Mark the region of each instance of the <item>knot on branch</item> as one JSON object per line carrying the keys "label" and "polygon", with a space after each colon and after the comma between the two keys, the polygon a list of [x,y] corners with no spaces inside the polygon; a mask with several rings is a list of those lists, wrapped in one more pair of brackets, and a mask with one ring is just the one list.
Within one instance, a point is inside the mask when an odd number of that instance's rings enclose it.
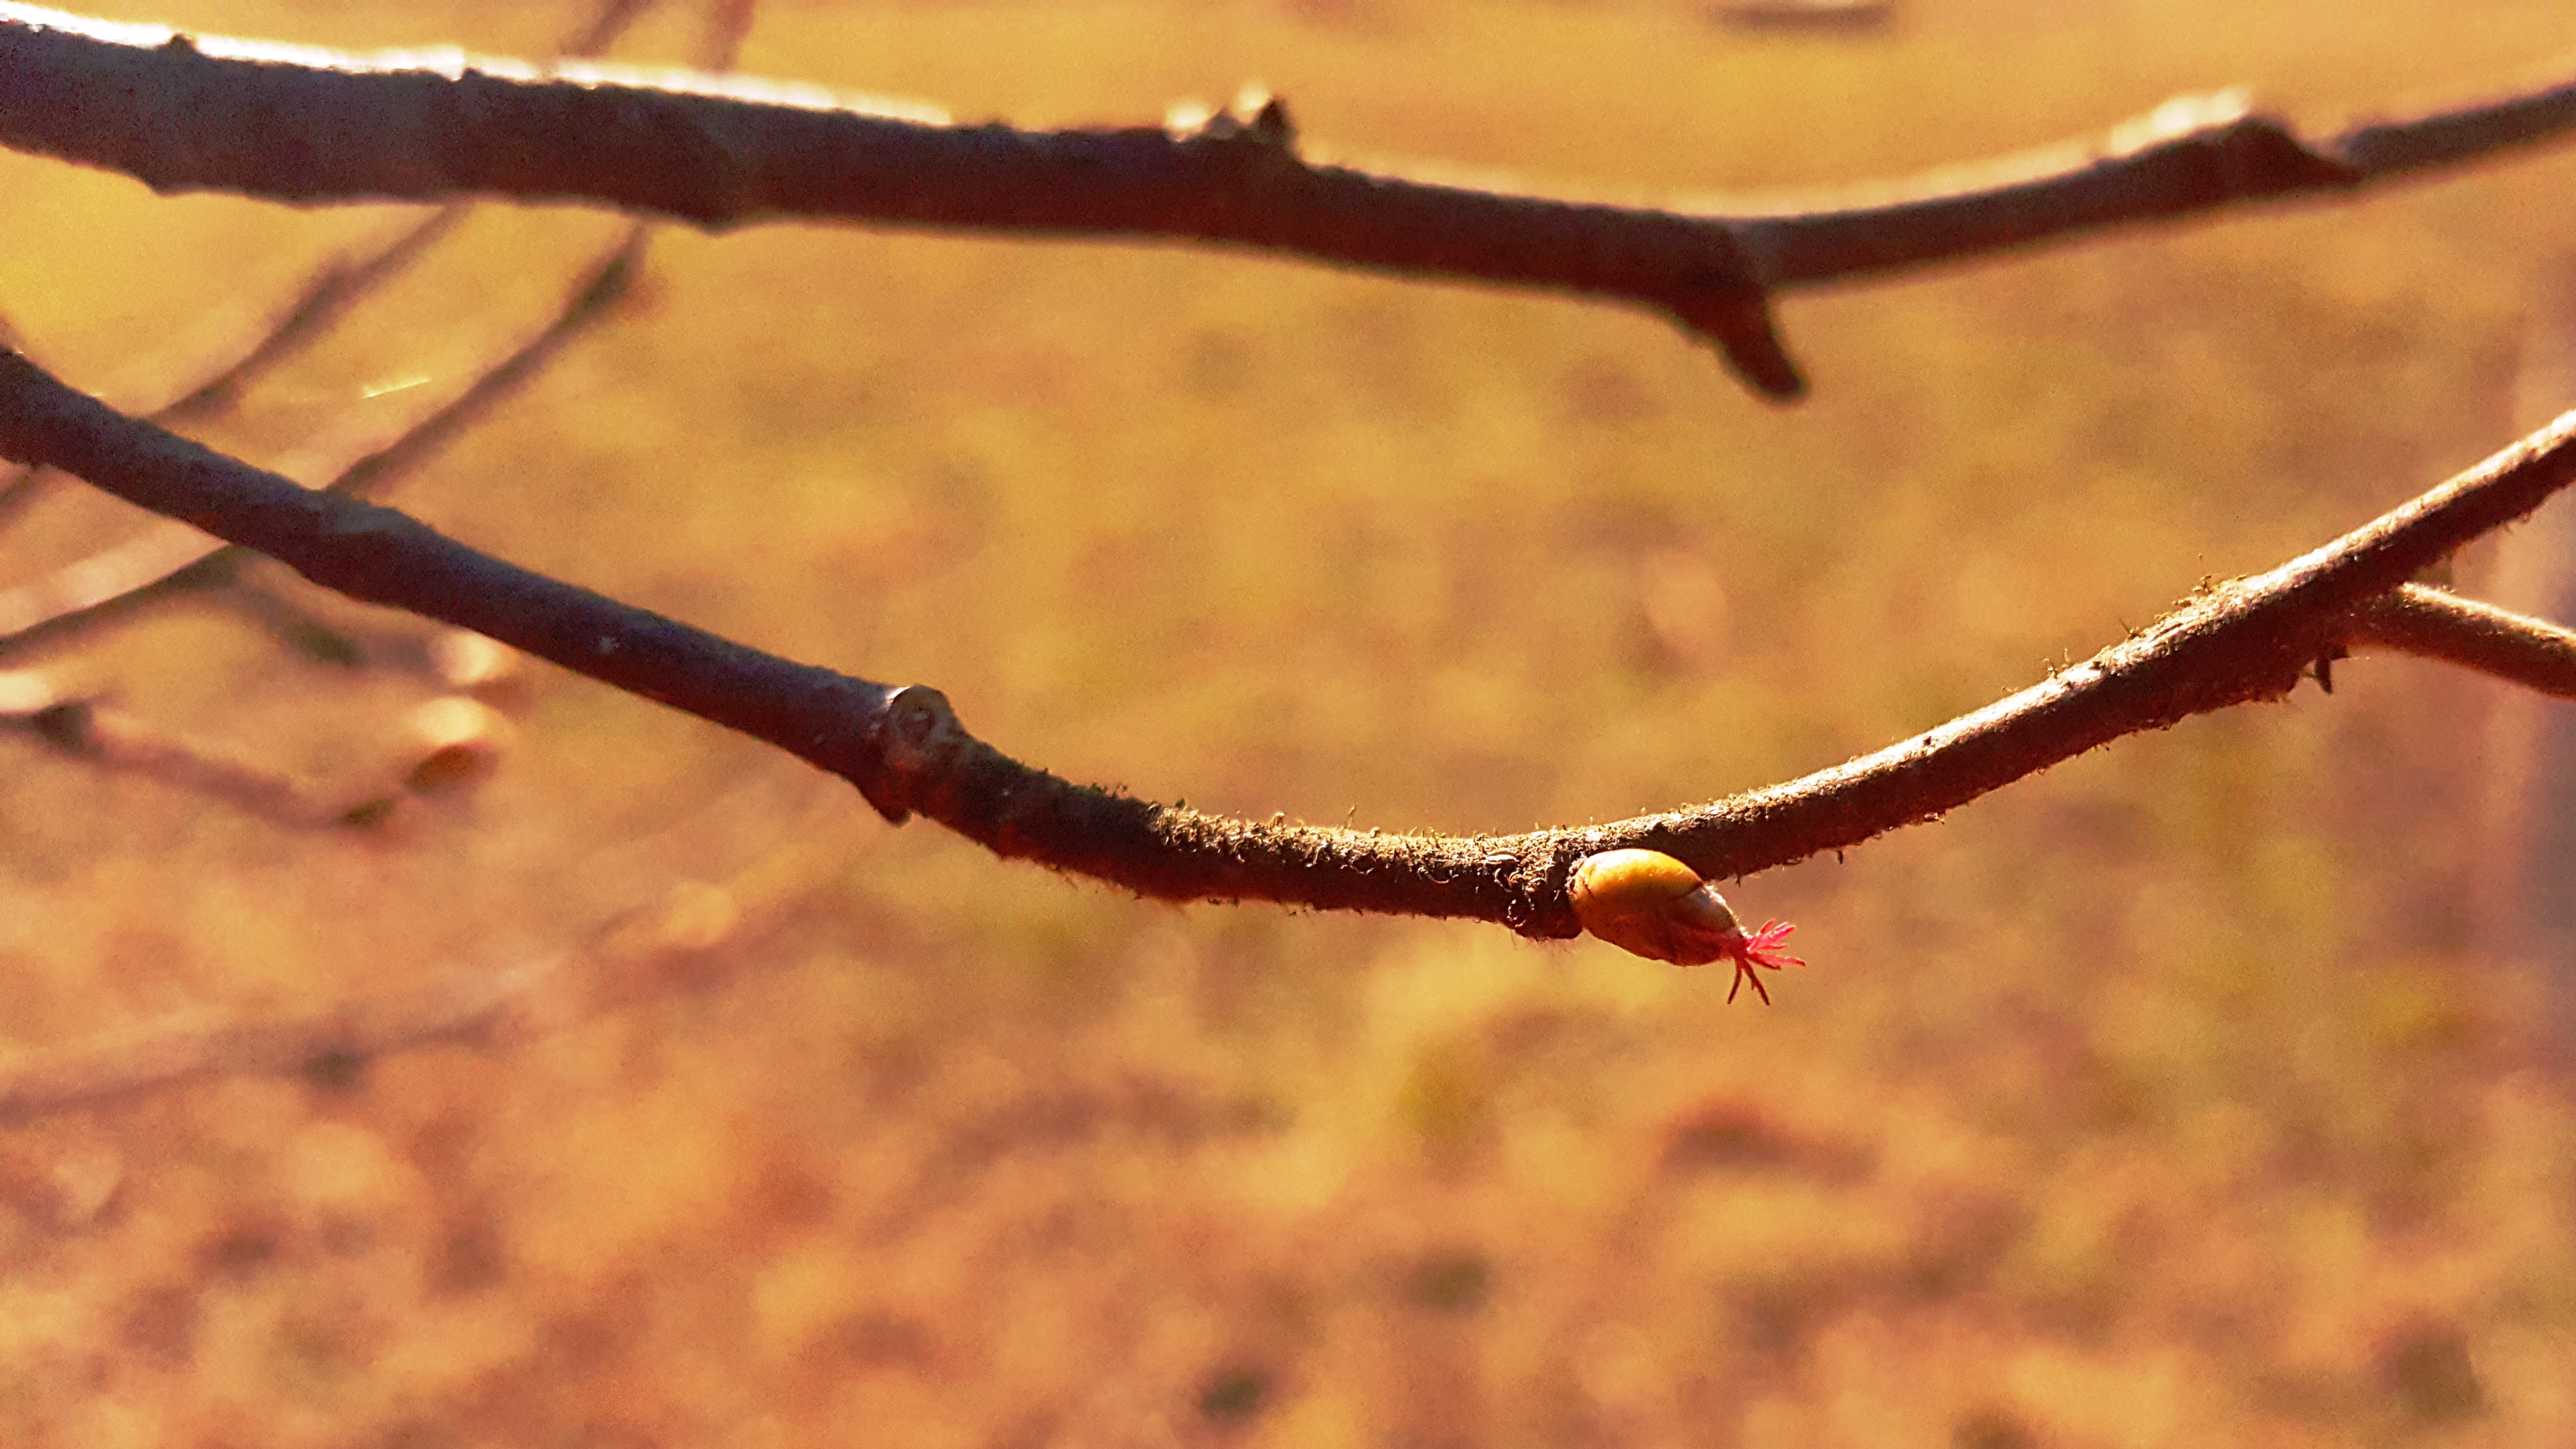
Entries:
{"label": "knot on branch", "polygon": [[911,816],[922,789],[948,772],[960,747],[971,741],[944,695],[935,688],[915,683],[895,691],[887,700],[875,730],[878,768],[857,782],[866,798],[890,823],[901,824]]}
{"label": "knot on branch", "polygon": [[2215,168],[2225,195],[2265,195],[2314,188],[2331,188],[2358,185],[2365,173],[2346,159],[2316,148],[2295,134],[2286,123],[2272,116],[2248,115],[2207,140],[2216,153]]}
{"label": "knot on branch", "polygon": [[2347,187],[2361,182],[2364,171],[2348,159],[2317,148],[2295,134],[2285,121],[2251,110],[2249,93],[2237,88],[2206,95],[2175,97],[2144,116],[2113,130],[2106,150],[2111,159],[2169,157],[2188,172],[2194,197],[2203,204],[2236,197],[2260,197],[2309,189]]}
{"label": "knot on branch", "polygon": [[1173,107],[1167,117],[1166,130],[1174,141],[1187,148],[1219,148],[1248,157],[1269,156],[1294,160],[1297,138],[1295,127],[1284,101],[1256,83],[1247,83],[1225,110],[1211,111],[1193,102]]}

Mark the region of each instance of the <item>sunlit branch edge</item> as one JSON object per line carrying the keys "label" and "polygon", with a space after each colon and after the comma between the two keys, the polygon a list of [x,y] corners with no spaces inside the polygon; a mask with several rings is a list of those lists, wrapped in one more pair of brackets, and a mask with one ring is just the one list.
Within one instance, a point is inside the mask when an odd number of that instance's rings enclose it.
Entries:
{"label": "sunlit branch edge", "polygon": [[1332,164],[1303,148],[1282,102],[1254,95],[1227,112],[1148,126],[1046,130],[955,123],[931,107],[870,101],[779,82],[596,65],[545,66],[445,52],[360,56],[105,22],[0,2],[0,145],[122,171],[162,191],[225,190],[299,202],[490,195],[580,200],[721,227],[782,216],[1047,235],[1165,238],[1241,246],[1405,274],[1530,286],[1600,296],[1657,309],[1719,345],[1737,372],[1766,397],[1795,398],[1805,385],[1772,326],[1767,298],[1776,288],[1877,274],[2112,227],[2460,165],[2576,129],[2576,81],[2562,77],[2523,92],[2309,141],[2232,92],[2175,99],[2098,137],[1900,182],[1784,200],[1738,215],[1500,189]]}

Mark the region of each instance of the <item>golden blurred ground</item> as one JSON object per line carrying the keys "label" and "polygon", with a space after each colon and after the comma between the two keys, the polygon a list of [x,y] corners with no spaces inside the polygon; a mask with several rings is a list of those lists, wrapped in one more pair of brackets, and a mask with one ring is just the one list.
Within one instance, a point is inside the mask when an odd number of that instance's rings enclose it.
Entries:
{"label": "golden blurred ground", "polygon": [[[0,1443],[29,1446],[2070,1444],[2560,1444],[2576,1435],[2576,1117],[2535,1020],[2533,969],[2474,948],[2483,685],[2427,665],[2357,660],[2317,693],[2125,742],[1919,830],[1744,884],[1746,908],[1803,924],[1775,1009],[1722,1006],[1726,978],[1469,927],[1150,904],[991,859],[925,825],[896,831],[792,761],[570,678],[542,675],[499,777],[377,834],[296,833],[0,739],[0,1037],[37,1049],[194,1011],[282,1011],[579,950],[608,973],[531,1036],[410,1051],[348,1074],[232,1078],[0,1128]],[[946,689],[970,727],[1027,760],[1205,808],[1464,831],[1613,816],[1782,778],[1939,721],[2143,622],[2202,577],[2268,567],[2504,443],[2524,296],[2567,256],[2564,152],[2348,204],[2263,211],[1787,301],[1783,320],[1818,393],[1790,412],[1751,402],[1669,327],[1601,307],[1162,248],[1042,245],[782,226],[656,242],[649,305],[590,341],[395,501],[504,556],[801,658]],[[1883,39],[1733,34],[1679,0],[1453,7],[1404,0],[1277,4],[766,5],[746,67],[1036,122],[1134,118],[1259,77],[1288,96],[1313,144],[1656,189],[1748,188],[1879,176],[2091,130],[2178,92],[2241,82],[2317,122],[2518,79],[2563,39],[2555,5],[1916,3]],[[99,385],[230,299],[267,296],[384,215],[153,196],[124,180],[0,156],[0,307],[75,380]],[[151,716],[353,780],[384,764],[383,723],[424,685],[307,660],[215,604],[164,611],[50,655]],[[209,437],[259,456],[545,306],[602,218],[502,208]],[[332,43],[542,48],[566,17],[528,6],[120,6],[202,28]],[[125,526],[69,496],[3,545],[13,580]],[[728,890],[774,906],[727,933]],[[685,16],[628,53],[679,54]]]}

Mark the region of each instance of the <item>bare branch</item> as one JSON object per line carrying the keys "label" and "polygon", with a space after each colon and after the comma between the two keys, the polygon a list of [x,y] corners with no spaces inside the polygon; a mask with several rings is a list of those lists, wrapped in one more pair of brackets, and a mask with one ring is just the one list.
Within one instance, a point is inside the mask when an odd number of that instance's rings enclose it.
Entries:
{"label": "bare branch", "polygon": [[[517,965],[455,972],[405,990],[289,1013],[197,1012],[54,1047],[0,1056],[0,1123],[220,1077],[289,1073],[344,1077],[374,1058],[442,1043],[505,1044],[558,1031],[657,997],[719,989],[745,968],[774,955],[741,949],[787,921],[842,868],[839,857],[809,844],[799,810],[782,817],[765,797],[755,815],[774,839],[747,867],[711,879],[685,876],[614,918],[583,949],[567,952],[522,951]],[[745,813],[720,800],[676,829],[701,848],[709,834],[741,834],[726,817]],[[668,851],[668,842],[647,839],[609,846],[606,854],[631,874],[643,860]]]}
{"label": "bare branch", "polygon": [[40,671],[0,671],[0,728],[16,728],[104,769],[147,777],[230,805],[272,823],[305,828],[372,827],[388,821],[407,794],[435,794],[478,783],[492,772],[511,732],[497,712],[469,695],[448,695],[426,701],[404,716],[395,745],[404,755],[377,787],[362,794],[261,760],[219,743],[157,727],[109,703],[98,692],[66,690]]}
{"label": "bare branch", "polygon": [[1062,235],[1164,237],[1237,245],[1401,273],[1525,285],[1601,296],[1661,310],[1722,347],[1737,372],[1770,397],[1796,397],[1804,386],[1768,320],[1770,290],[1990,252],[2065,235],[2464,163],[2576,128],[2576,82],[2311,143],[2231,94],[2177,100],[2098,139],[1889,187],[1857,207],[1801,202],[1740,216],[1467,187],[1334,165],[1302,154],[1284,104],[1253,95],[1228,113],[1163,126],[1042,131],[953,123],[941,113],[773,83],[597,66],[532,66],[459,54],[354,56],[97,22],[16,4],[0,5],[0,145],[124,171],[163,191],[222,189],[303,202],[491,194],[584,200],[721,227],[783,216]]}
{"label": "bare branch", "polygon": [[2449,661],[2563,699],[2576,700],[2576,631],[2423,585],[2408,584],[2369,602],[2355,618],[2350,643]]}
{"label": "bare branch", "polygon": [[1791,196],[1772,212],[1734,220],[1735,235],[1761,277],[1774,287],[1841,280],[1979,255],[2072,235],[2301,193],[2338,192],[2435,168],[2462,165],[2576,131],[2576,80],[2561,80],[2534,91],[2401,121],[2369,123],[2319,141],[2305,140],[2279,118],[2255,113],[2243,90],[2177,98],[2098,137],[1935,174],[1922,180],[1856,188],[1860,202],[1829,206]]}
{"label": "bare branch", "polygon": [[558,967],[555,959],[539,958],[517,968],[453,977],[407,993],[347,1003],[300,1015],[247,1018],[211,1015],[160,1022],[134,1031],[0,1060],[0,1121],[122,1097],[154,1088],[216,1077],[335,1069],[395,1050],[447,1040],[472,1040],[504,1027]]}
{"label": "bare branch", "polygon": [[1493,920],[1535,937],[1576,933],[1565,880],[1577,859],[1612,848],[1650,847],[1682,859],[1708,878],[1749,874],[1926,819],[2114,738],[2248,700],[2279,696],[2351,638],[2360,606],[2465,543],[2531,510],[2576,475],[2576,412],[2376,521],[2264,575],[2219,586],[2144,632],[2032,688],[1899,745],[1803,779],[1702,807],[1603,826],[1498,837],[1391,836],[1219,818],[1071,783],[1015,762],[965,732],[936,689],[889,686],[782,659],[491,558],[390,509],[304,488],[107,409],[11,352],[0,352],[0,455],[62,468],[124,498],[285,562],[307,578],[352,597],[438,618],[769,743],[849,780],[892,822],[923,813],[1008,858],[1028,858],[1164,899],[1267,899],[1329,908]]}

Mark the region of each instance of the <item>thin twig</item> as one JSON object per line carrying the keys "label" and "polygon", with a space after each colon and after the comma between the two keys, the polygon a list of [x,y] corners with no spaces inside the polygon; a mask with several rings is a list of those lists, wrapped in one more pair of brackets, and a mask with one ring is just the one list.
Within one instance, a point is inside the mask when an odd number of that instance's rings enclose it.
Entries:
{"label": "thin twig", "polygon": [[[353,307],[419,260],[472,211],[472,201],[446,203],[374,243],[335,254],[310,273],[286,302],[273,308],[257,326],[227,323],[218,342],[180,361],[160,361],[139,370],[152,381],[127,385],[145,401],[121,395],[120,406],[168,426],[227,411],[252,382],[323,334]],[[605,0],[557,52],[566,57],[595,57],[603,53],[659,0]],[[0,522],[21,510],[41,492],[47,478],[41,469],[0,470]]]}
{"label": "thin twig", "polygon": [[95,690],[68,690],[42,671],[0,671],[0,729],[19,729],[101,768],[148,778],[222,802],[276,824],[305,828],[376,827],[391,819],[407,795],[437,794],[479,782],[491,773],[513,733],[503,717],[472,696],[453,694],[427,700],[405,715],[394,743],[400,756],[372,789],[360,792],[250,756],[227,745],[160,728],[111,704]]}
{"label": "thin twig", "polygon": [[[521,951],[518,966],[449,973],[414,988],[287,1014],[197,1012],[75,1042],[0,1057],[0,1121],[12,1121],[218,1077],[297,1073],[342,1080],[373,1059],[437,1044],[502,1045],[550,1034],[663,996],[720,989],[742,969],[775,957],[743,948],[784,924],[840,869],[840,858],[808,843],[800,810],[782,814],[764,789],[755,811],[728,810],[728,799],[694,813],[674,831],[702,850],[710,833],[744,834],[743,814],[769,841],[747,867],[712,879],[683,877],[608,922],[584,948],[566,952]],[[609,856],[630,869],[671,847],[667,839],[613,845]]]}
{"label": "thin twig", "polygon": [[2576,700],[2576,631],[2431,587],[2409,584],[2370,601],[2356,616],[2350,643],[2444,660],[2563,699]]}
{"label": "thin twig", "polygon": [[[323,490],[358,498],[381,488],[433,457],[540,372],[562,348],[609,315],[631,286],[649,227],[637,222],[592,257],[554,316],[532,334],[472,369],[471,381],[435,406],[390,423],[374,421],[305,447],[280,465],[295,476],[324,478]],[[0,655],[190,588],[222,582],[235,562],[228,546],[196,529],[164,523],[135,538],[0,593]]]}
{"label": "thin twig", "polygon": [[152,779],[225,803],[270,822],[302,828],[334,827],[380,820],[400,795],[381,791],[363,798],[351,797],[315,780],[207,740],[163,730],[92,696],[59,693],[46,677],[29,671],[0,672],[0,726],[25,730],[57,748],[104,768]]}
{"label": "thin twig", "polygon": [[386,1052],[444,1041],[473,1040],[505,1028],[559,966],[555,958],[541,957],[515,968],[451,977],[407,993],[345,1003],[309,1013],[271,1017],[202,1016],[169,1020],[109,1036],[0,1060],[0,1121],[106,1101],[155,1088],[218,1077],[300,1071],[336,1073]]}
{"label": "thin twig", "polygon": [[[650,224],[635,221],[586,261],[564,303],[533,336],[471,369],[474,379],[445,402],[394,424],[372,426],[306,446],[281,464],[281,472],[327,479],[325,490],[363,497],[425,462],[541,371],[567,343],[604,318],[629,291],[650,234]],[[0,592],[0,655],[188,589],[229,582],[237,560],[230,549],[194,529],[169,526],[76,561],[44,577]],[[326,268],[288,314],[288,321],[235,363],[152,415],[157,424],[223,408],[255,373],[278,360],[441,237],[471,208],[451,204],[350,269]],[[757,0],[709,0],[698,59],[711,70],[729,69],[752,27]],[[567,55],[589,55],[611,43],[658,0],[611,0],[567,44]],[[45,470],[28,467],[16,482],[33,485]],[[5,516],[9,485],[0,484],[0,516]]]}
{"label": "thin twig", "polygon": [[1058,235],[1167,237],[1250,247],[1340,264],[1593,294],[1661,310],[1722,347],[1738,373],[1770,397],[1796,397],[1804,385],[1770,325],[1767,294],[1778,288],[1916,266],[2108,227],[2454,166],[2576,129],[2576,81],[2312,142],[2230,94],[2179,99],[2095,139],[1874,190],[1886,199],[1848,205],[1795,201],[1738,216],[1485,189],[1331,165],[1303,154],[1284,104],[1256,94],[1226,113],[1160,126],[1042,131],[954,123],[933,108],[870,101],[777,83],[599,66],[535,68],[507,59],[345,55],[98,22],[22,5],[0,3],[0,145],[124,171],[163,191],[220,189],[304,202],[488,194],[583,200],[720,227],[783,216]]}
{"label": "thin twig", "polygon": [[1749,874],[1923,820],[2117,737],[2252,699],[2277,697],[2347,643],[2359,606],[2474,538],[2528,512],[2576,475],[2576,413],[2360,529],[2266,574],[2222,585],[2147,630],[2034,687],[1907,742],[1797,781],[1692,809],[1601,826],[1500,837],[1393,836],[1232,820],[1074,784],[1018,763],[966,733],[936,689],[889,686],[782,659],[481,554],[394,510],[304,488],[112,411],[10,352],[0,352],[0,455],[59,467],[129,500],[280,560],[316,583],[359,599],[434,617],[778,746],[852,782],[891,821],[922,813],[995,850],[1168,899],[1266,899],[1329,908],[1493,920],[1535,937],[1576,933],[1565,877],[1582,856],[1632,845],[1666,851],[1711,878]]}

